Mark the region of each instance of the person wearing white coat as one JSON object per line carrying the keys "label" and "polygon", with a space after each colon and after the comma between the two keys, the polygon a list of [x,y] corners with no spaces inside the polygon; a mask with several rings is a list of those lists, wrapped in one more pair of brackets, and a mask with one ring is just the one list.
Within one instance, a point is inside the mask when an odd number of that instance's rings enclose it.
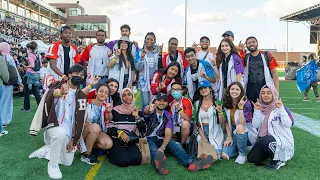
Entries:
{"label": "person wearing white coat", "polygon": [[263,161],[267,159],[272,159],[267,166],[266,164],[266,168],[274,169],[278,169],[286,164],[286,162],[292,158],[294,154],[294,139],[290,128],[293,124],[293,119],[291,114],[289,110],[283,105],[282,101],[278,97],[278,93],[273,87],[263,86],[260,92],[260,96],[258,102],[254,104],[255,109],[252,122],[253,126],[259,129],[258,132],[258,139],[257,141],[248,155],[248,162],[252,163],[256,165],[262,165]]}

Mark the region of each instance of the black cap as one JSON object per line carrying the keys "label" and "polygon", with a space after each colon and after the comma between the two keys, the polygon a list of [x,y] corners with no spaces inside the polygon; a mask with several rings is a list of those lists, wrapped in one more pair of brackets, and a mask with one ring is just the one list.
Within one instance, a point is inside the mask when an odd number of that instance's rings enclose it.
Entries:
{"label": "black cap", "polygon": [[228,30],[224,32],[222,36],[223,38],[226,34],[227,35],[234,37],[234,33],[232,31]]}
{"label": "black cap", "polygon": [[164,100],[168,101],[168,95],[164,93],[158,93],[158,94],[155,99],[156,100],[164,99]]}
{"label": "black cap", "polygon": [[200,42],[202,39],[207,39],[209,42],[210,40],[207,36],[203,36],[200,38]]}
{"label": "black cap", "polygon": [[62,34],[64,30],[70,29],[70,30],[72,29],[68,26],[63,26],[60,31],[61,35]]}

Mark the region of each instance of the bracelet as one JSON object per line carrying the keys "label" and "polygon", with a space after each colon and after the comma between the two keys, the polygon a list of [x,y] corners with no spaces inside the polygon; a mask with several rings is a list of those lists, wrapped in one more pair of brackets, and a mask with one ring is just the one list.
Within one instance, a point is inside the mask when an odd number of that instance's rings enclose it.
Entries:
{"label": "bracelet", "polygon": [[67,76],[65,75],[61,76],[62,78],[63,79]]}
{"label": "bracelet", "polygon": [[61,97],[61,91],[60,89],[57,93],[58,97]]}
{"label": "bracelet", "polygon": [[120,138],[120,137],[123,132],[124,131],[120,131],[118,134],[118,138]]}
{"label": "bracelet", "polygon": [[222,115],[224,113],[222,112],[218,112],[219,115]]}
{"label": "bracelet", "polygon": [[241,111],[243,108],[243,106],[238,105],[238,107]]}
{"label": "bracelet", "polygon": [[90,83],[87,87],[88,89],[92,89],[92,87]]}
{"label": "bracelet", "polygon": [[183,111],[183,109],[180,109],[178,112],[180,115]]}

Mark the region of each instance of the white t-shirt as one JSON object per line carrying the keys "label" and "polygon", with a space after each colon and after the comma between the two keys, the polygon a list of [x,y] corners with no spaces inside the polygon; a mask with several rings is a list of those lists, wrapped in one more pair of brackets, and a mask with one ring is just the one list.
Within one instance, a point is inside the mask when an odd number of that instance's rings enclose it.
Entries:
{"label": "white t-shirt", "polygon": [[111,51],[108,47],[104,46],[94,46],[94,47],[92,50],[91,56],[93,56],[92,60],[93,59],[95,60],[94,65],[94,75],[102,76],[107,75],[108,75],[108,68],[109,56],[112,52]]}
{"label": "white t-shirt", "polygon": [[[197,53],[197,59],[202,60],[205,60],[211,64],[211,59],[214,59],[215,58],[213,54],[213,53],[210,52],[205,52],[201,50],[198,52]],[[204,59],[205,55],[206,57],[205,59]],[[207,57],[206,55],[208,53]]]}

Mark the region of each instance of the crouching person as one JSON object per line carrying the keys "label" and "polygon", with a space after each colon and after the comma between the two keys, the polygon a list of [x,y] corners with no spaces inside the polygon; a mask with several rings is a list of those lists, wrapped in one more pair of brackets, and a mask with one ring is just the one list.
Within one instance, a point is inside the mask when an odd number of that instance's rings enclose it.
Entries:
{"label": "crouching person", "polygon": [[[87,100],[86,96],[92,85],[90,85],[81,91],[78,87],[83,81],[86,73],[84,67],[80,65],[74,65],[69,69],[68,76],[69,80],[65,83],[62,81],[57,81],[51,84],[43,97],[34,118],[30,128],[30,134],[35,135],[40,129],[42,123],[42,128],[44,128],[44,138],[45,144],[46,145],[29,155],[29,158],[45,158],[49,160],[48,165],[48,174],[51,179],[62,179],[62,174],[59,168],[59,164],[66,166],[70,166],[72,163],[74,158],[74,154],[77,148],[82,152],[86,151],[85,143],[82,137],[83,125],[84,125]],[[94,86],[98,82],[99,78],[97,78],[92,82]]]}
{"label": "crouching person", "polygon": [[109,86],[105,83],[100,83],[94,92],[94,99],[88,99],[87,113],[86,118],[86,122],[84,126],[83,135],[86,145],[87,151],[81,155],[81,161],[91,165],[99,163],[96,155],[92,154],[93,147],[99,149],[103,150],[107,150],[111,148],[113,143],[111,138],[105,133],[109,123],[111,110],[112,110],[112,104],[106,102],[110,94],[110,90]]}
{"label": "crouching person", "polygon": [[290,128],[293,124],[293,119],[291,114],[289,110],[283,105],[281,100],[278,97],[278,93],[276,89],[268,86],[263,86],[260,92],[260,96],[258,102],[254,104],[255,109],[252,121],[253,126],[259,129],[258,134],[259,138],[248,155],[248,162],[261,166],[266,159],[271,159],[269,163],[264,167],[272,169],[278,169],[286,164],[286,162],[292,158],[294,154],[294,139]]}
{"label": "crouching person", "polygon": [[145,118],[144,118],[147,128],[146,135],[150,150],[152,164],[155,169],[162,175],[168,175],[168,170],[166,167],[166,157],[164,153],[166,149],[179,161],[179,163],[188,168],[189,171],[194,172],[204,169],[208,169],[213,162],[213,157],[209,155],[203,155],[201,159],[199,160],[194,159],[183,149],[181,144],[172,139],[173,123],[172,117],[169,112],[164,109],[168,106],[168,95],[159,92],[154,102],[156,104],[152,104],[146,107],[145,112]]}
{"label": "crouching person", "polygon": [[145,125],[143,121],[143,117],[140,117],[138,113],[139,112],[138,108],[134,106],[133,91],[129,88],[125,88],[120,92],[120,96],[122,104],[117,106],[113,108],[111,112],[108,112],[108,118],[111,119],[111,125],[107,130],[107,134],[112,137],[113,145],[109,151],[109,159],[111,163],[117,165],[121,167],[133,166],[141,164],[142,156],[139,148],[136,143],[139,143],[139,138],[136,134],[136,127],[142,135],[145,133]]}

